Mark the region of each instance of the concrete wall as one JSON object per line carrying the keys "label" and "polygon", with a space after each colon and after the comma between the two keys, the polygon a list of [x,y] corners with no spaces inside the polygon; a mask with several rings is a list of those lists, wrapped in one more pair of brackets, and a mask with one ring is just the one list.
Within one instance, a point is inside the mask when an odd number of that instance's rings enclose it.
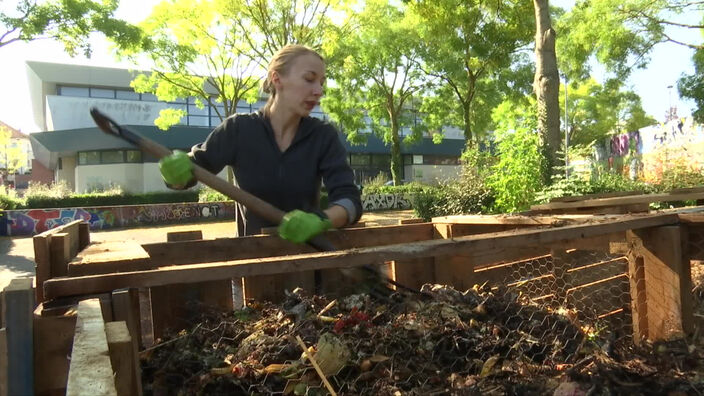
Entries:
{"label": "concrete wall", "polygon": [[459,175],[461,171],[461,165],[405,165],[404,168],[405,181],[412,181],[427,184],[438,184],[439,181],[452,179],[456,179]]}
{"label": "concrete wall", "polygon": [[169,107],[166,103],[143,101],[108,99],[47,95],[46,100],[46,121],[48,130],[58,130],[95,127],[95,123],[89,113],[91,106],[103,111],[118,123],[130,125],[153,125],[161,110]]}
{"label": "concrete wall", "polygon": [[76,158],[72,156],[70,157],[62,157],[61,160],[62,164],[61,169],[56,168],[55,172],[56,172],[55,180],[59,181],[61,180],[65,180],[70,188],[76,191],[76,177],[75,173],[76,169]]}
{"label": "concrete wall", "polygon": [[76,167],[75,175],[76,182],[74,191],[80,193],[84,193],[101,189],[107,189],[113,186],[120,186],[123,191],[135,193],[143,192],[144,179],[143,176],[143,164],[139,163],[121,163],[117,164],[83,165]]}
{"label": "concrete wall", "polygon": [[[208,203],[188,203],[120,206],[112,207],[63,208],[45,209],[13,210],[0,212],[0,236],[13,236],[34,235],[78,219],[88,222],[91,230],[102,230],[127,227],[147,226],[161,224],[223,220],[234,220],[234,204],[230,202],[212,202]],[[233,235],[235,229],[233,223]]]}

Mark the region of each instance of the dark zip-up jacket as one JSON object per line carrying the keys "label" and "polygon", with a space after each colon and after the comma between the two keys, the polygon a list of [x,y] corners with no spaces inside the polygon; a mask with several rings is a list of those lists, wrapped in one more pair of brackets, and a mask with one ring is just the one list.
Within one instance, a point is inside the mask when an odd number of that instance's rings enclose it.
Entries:
{"label": "dark zip-up jacket", "polygon": [[[334,126],[321,120],[311,117],[302,118],[294,139],[289,147],[282,153],[278,146],[269,119],[260,112],[248,114],[239,114],[228,118],[212,131],[203,143],[195,145],[191,150],[190,155],[195,163],[214,173],[219,173],[227,164],[233,168],[237,185],[242,189],[286,212],[296,209],[315,212],[319,207],[321,180],[327,188],[329,205],[340,205],[347,210],[349,224],[358,221],[362,213],[360,191],[355,185],[353,172],[347,162],[347,154]],[[247,211],[244,207],[238,204],[236,212],[238,236],[258,234],[261,228],[275,226]]]}

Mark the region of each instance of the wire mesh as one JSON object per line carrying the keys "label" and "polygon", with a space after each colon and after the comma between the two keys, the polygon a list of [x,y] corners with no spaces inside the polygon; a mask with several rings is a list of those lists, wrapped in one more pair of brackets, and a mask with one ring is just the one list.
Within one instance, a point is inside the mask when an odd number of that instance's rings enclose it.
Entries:
{"label": "wire mesh", "polygon": [[[321,395],[329,393],[321,378],[292,337],[299,335],[315,356],[320,354],[322,334],[334,334],[347,351],[339,368],[324,375],[339,395],[522,394],[549,394],[559,385],[554,378],[570,370],[569,375],[591,383],[591,390],[608,389],[618,395],[629,387],[611,379],[632,376],[633,363],[619,365],[615,362],[637,353],[632,335],[634,331],[633,301],[644,298],[644,282],[660,275],[642,270],[642,280],[629,271],[629,257],[600,251],[578,250],[552,250],[552,254],[475,268],[471,275],[474,286],[462,292],[447,285],[425,284],[422,297],[396,293],[381,299],[365,294],[354,294],[334,301],[324,296],[310,296],[301,290],[293,291],[282,304],[256,303],[233,313],[208,313],[195,322],[193,327],[171,336],[170,340],[142,353],[145,394],[176,394]],[[657,393],[695,386],[690,381],[678,378],[648,385]],[[655,363],[643,357],[636,369],[645,376],[659,371]],[[608,379],[599,382],[593,379],[595,372]]]}

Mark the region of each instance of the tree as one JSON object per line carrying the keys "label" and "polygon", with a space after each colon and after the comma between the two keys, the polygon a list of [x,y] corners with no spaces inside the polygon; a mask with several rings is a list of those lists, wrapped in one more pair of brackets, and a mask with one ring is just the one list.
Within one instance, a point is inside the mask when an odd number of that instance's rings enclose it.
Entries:
{"label": "tree", "polygon": [[648,55],[654,46],[660,43],[672,43],[696,49],[704,48],[702,44],[686,42],[673,37],[666,28],[696,29],[700,30],[704,27],[704,23],[690,24],[682,22],[685,16],[693,13],[700,15],[704,8],[704,2],[685,0],[580,0],[571,11],[559,19],[558,26],[566,39],[558,41],[558,50],[561,55],[563,70],[573,79],[583,79],[589,76],[589,59],[593,56],[618,78],[625,79],[633,69],[645,67],[648,63]]}
{"label": "tree", "polygon": [[523,17],[530,9],[530,4],[524,1],[495,2],[455,0],[418,0],[410,2],[410,9],[419,19],[420,47],[424,72],[439,80],[440,84],[434,92],[434,98],[424,101],[421,111],[429,128],[440,131],[443,126],[451,125],[461,127],[469,145],[476,130],[485,130],[491,121],[490,110],[501,101],[500,91],[494,79],[498,73],[510,68],[519,50],[526,49],[532,38],[533,20]]}
{"label": "tree", "polygon": [[694,120],[699,123],[704,123],[704,49],[700,49],[695,52],[693,59],[695,70],[694,74],[682,77],[678,82],[678,89],[681,96],[693,99],[697,105],[697,109],[693,113]]}
{"label": "tree", "polygon": [[71,55],[75,55],[80,49],[88,58],[92,52],[88,38],[91,32],[101,32],[111,39],[119,43],[126,43],[136,40],[139,35],[138,29],[124,21],[113,18],[113,14],[118,5],[118,0],[107,0],[100,2],[88,0],[53,0],[42,2],[35,0],[19,0],[14,13],[8,13],[0,12],[0,47],[19,41],[30,41],[42,38],[50,38],[55,39],[63,43],[66,51]]}
{"label": "tree", "polygon": [[306,45],[318,51],[322,50],[322,47],[331,31],[341,28],[331,20],[330,15],[341,11],[346,5],[346,0],[242,0],[231,2],[229,8],[232,13],[241,17],[232,19],[238,26],[244,40],[252,50],[254,55],[253,60],[262,62],[262,66],[266,67],[266,62],[281,48],[288,44],[299,44]]}
{"label": "tree", "polygon": [[559,75],[555,50],[556,33],[552,26],[548,0],[533,0],[536,25],[535,44],[536,66],[534,85],[534,89],[537,100],[537,112],[538,122],[537,126],[543,141],[543,149],[549,173],[556,173],[555,167],[558,163],[557,152],[561,144],[560,131],[559,86]]}
{"label": "tree", "polygon": [[23,151],[22,147],[12,141],[12,133],[10,129],[0,124],[0,161],[2,162],[5,172],[5,176],[16,173],[27,161],[27,153]]}
{"label": "tree", "polygon": [[154,8],[151,15],[139,25],[143,31],[142,39],[129,46],[123,46],[122,55],[129,57],[148,56],[154,64],[151,72],[139,74],[131,83],[135,91],[152,93],[165,102],[189,98],[189,103],[177,108],[163,109],[155,124],[165,130],[181,121],[189,109],[194,112],[207,106],[221,120],[236,113],[237,105],[242,99],[252,103],[258,99],[258,84],[263,73],[258,63],[251,60],[252,54],[236,21],[241,16],[221,7],[224,3],[214,0],[175,0],[162,2]]}
{"label": "tree", "polygon": [[354,33],[339,40],[329,48],[332,57],[344,58],[340,70],[332,75],[336,85],[328,89],[322,105],[333,119],[340,124],[350,141],[363,141],[365,137],[363,131],[368,127],[391,147],[391,173],[394,184],[398,185],[401,180],[401,144],[400,131],[407,128],[411,133],[404,139],[409,143],[422,137],[422,125],[418,125],[413,98],[426,87],[423,73],[418,66],[420,58],[417,48],[418,41],[416,19],[384,0],[369,0],[358,17],[359,26]]}
{"label": "tree", "polygon": [[[622,133],[636,130],[657,122],[646,114],[641,105],[640,97],[632,91],[622,91],[618,82],[611,80],[603,86],[591,78],[580,83],[570,85],[568,98],[569,116],[568,125],[570,126],[569,135],[570,147],[586,147],[596,140],[603,140],[613,133]],[[564,88],[560,92],[564,96]],[[564,103],[563,98],[560,103]]]}

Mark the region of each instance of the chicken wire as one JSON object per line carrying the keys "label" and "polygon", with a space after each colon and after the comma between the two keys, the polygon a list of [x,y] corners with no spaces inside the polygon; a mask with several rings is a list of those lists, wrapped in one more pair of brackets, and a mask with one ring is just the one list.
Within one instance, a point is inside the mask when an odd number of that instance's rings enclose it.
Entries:
{"label": "chicken wire", "polygon": [[[482,394],[497,389],[510,394],[539,393],[545,391],[545,378],[553,376],[565,367],[577,364],[591,351],[598,350],[611,356],[632,346],[631,296],[627,257],[597,251],[571,250],[514,262],[476,268],[472,276],[476,286],[463,292],[446,285],[425,284],[422,296],[395,293],[382,300],[362,294],[342,298],[322,317],[318,313],[332,301],[324,296],[309,296],[301,291],[290,293],[286,301],[279,305],[255,303],[240,312],[207,316],[190,331],[183,331],[170,340],[172,348],[157,347],[147,351],[143,366],[147,393],[160,394],[159,389],[186,389],[184,393],[277,394],[327,394],[326,388],[291,336],[299,335],[308,346],[315,347],[323,333],[334,333],[350,352],[343,366],[326,377],[339,395],[445,394],[449,391],[470,388],[480,383]],[[254,334],[255,347],[247,346]],[[502,379],[497,384],[489,378]]]}

